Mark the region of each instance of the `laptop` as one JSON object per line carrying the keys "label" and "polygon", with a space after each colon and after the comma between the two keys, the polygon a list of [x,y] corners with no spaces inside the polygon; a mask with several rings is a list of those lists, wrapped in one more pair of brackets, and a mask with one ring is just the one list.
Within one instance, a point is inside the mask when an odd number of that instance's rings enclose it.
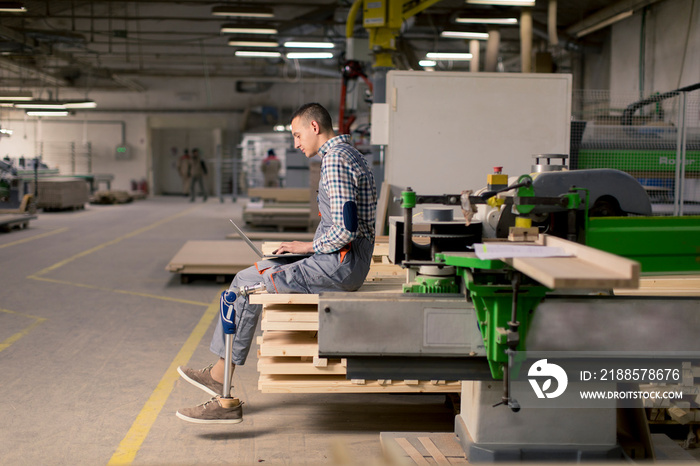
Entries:
{"label": "laptop", "polygon": [[299,259],[312,256],[314,253],[296,253],[268,254],[264,254],[248,237],[235,223],[232,219],[229,219],[233,226],[237,232],[241,237],[248,245],[261,259],[290,258],[290,259],[294,258]]}

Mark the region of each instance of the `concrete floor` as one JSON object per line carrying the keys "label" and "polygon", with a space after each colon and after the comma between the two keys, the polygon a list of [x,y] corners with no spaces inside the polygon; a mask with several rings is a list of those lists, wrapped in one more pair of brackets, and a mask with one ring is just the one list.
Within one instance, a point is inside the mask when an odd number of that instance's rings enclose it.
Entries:
{"label": "concrete floor", "polygon": [[165,266],[187,240],[221,240],[232,231],[227,218],[241,218],[242,204],[209,199],[208,203],[191,203],[180,197],[158,197],[129,204],[110,206],[87,205],[85,211],[40,213],[27,229],[0,234],[0,438],[0,465],[119,464],[198,464],[217,463],[314,464],[333,463],[333,443],[338,438],[356,464],[367,464],[381,457],[379,434],[384,431],[453,432],[454,415],[442,395],[263,395],[257,390],[256,351],[252,351],[247,364],[235,370],[235,395],[245,400],[243,424],[223,426],[190,424],[175,418],[176,409],[206,402],[208,395],[178,378],[175,368],[181,363],[200,368],[215,360],[208,350],[218,307],[218,292],[224,287],[213,280],[198,280],[183,286],[178,275],[165,271]]}

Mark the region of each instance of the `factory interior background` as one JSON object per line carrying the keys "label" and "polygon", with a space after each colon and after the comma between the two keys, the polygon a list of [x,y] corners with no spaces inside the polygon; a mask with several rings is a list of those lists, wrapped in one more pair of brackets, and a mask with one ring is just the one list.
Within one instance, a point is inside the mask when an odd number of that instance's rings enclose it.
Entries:
{"label": "factory interior background", "polygon": [[[204,367],[212,361],[208,349],[218,312],[218,295],[236,273],[257,260],[228,223],[233,218],[261,248],[265,241],[308,240],[318,222],[314,205],[320,160],[308,159],[295,147],[288,127],[294,110],[313,101],[327,107],[338,131],[348,133],[373,170],[379,196],[377,235],[390,240],[390,218],[404,214],[398,198],[409,185],[420,194],[439,195],[486,188],[490,175],[505,173],[514,181],[537,165],[544,171],[610,169],[624,173],[640,186],[651,217],[685,217],[696,234],[700,202],[700,8],[698,0],[549,0],[521,1],[452,0],[134,1],[30,0],[0,3],[0,369],[0,464],[391,464],[391,458],[417,462],[414,451],[387,446],[392,432],[437,432],[453,435],[464,392],[442,379],[393,381],[388,378],[346,385],[278,384],[265,376],[266,348],[254,344],[249,363],[236,369],[233,388],[244,401],[245,422],[237,426],[191,426],[174,417],[177,409],[204,401],[197,390],[178,379],[176,366]],[[694,397],[663,408],[683,410],[649,426],[658,444],[657,459],[697,462],[696,426],[700,421],[700,406]],[[179,172],[182,155],[197,148],[208,169],[203,180],[205,192],[192,197]],[[386,248],[377,253],[372,286],[400,287],[406,277]],[[272,150],[282,163],[273,187],[268,186],[260,166]],[[326,368],[316,349],[298,356],[303,363],[344,374],[340,364]],[[444,439],[432,440],[452,463],[464,461],[464,454]],[[677,296],[699,296],[697,257],[694,271]],[[590,207],[602,216],[622,214],[626,206],[602,201]],[[200,257],[179,257],[188,243],[210,243]],[[413,442],[419,456],[438,462],[425,443]],[[78,193],[52,191],[49,180]],[[298,304],[314,314],[315,302]],[[686,328],[698,330],[698,321],[690,320]]]}

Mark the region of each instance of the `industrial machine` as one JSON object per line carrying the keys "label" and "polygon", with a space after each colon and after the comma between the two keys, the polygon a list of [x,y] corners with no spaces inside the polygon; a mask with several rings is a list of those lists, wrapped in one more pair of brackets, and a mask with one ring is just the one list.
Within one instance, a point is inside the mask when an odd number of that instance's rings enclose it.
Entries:
{"label": "industrial machine", "polygon": [[[390,218],[390,260],[407,268],[407,281],[399,293],[323,293],[319,300],[319,352],[322,357],[346,357],[348,379],[462,380],[461,413],[456,417],[455,430],[469,461],[572,460],[620,459],[626,455],[617,438],[617,399],[590,404],[574,399],[584,388],[597,387],[617,394],[622,382],[649,382],[649,378],[603,380],[597,368],[616,367],[668,371],[677,375],[681,363],[700,355],[698,298],[643,298],[614,296],[612,288],[638,288],[640,272],[658,270],[658,263],[666,263],[665,271],[698,271],[700,218],[668,219],[666,225],[657,225],[644,189],[630,176],[615,170],[550,171],[533,169],[534,173],[510,179],[498,170],[488,176],[486,189],[441,195],[423,195],[406,188],[399,199],[405,215]],[[618,216],[615,224],[595,223],[588,214],[596,211],[635,215],[627,226]],[[458,207],[465,218],[455,219],[453,208],[427,208],[415,215],[413,210],[424,204]],[[644,238],[656,239],[664,234],[672,249],[644,242]],[[627,413],[639,413],[641,404],[632,402]],[[592,240],[609,251],[585,246]],[[556,364],[549,358],[559,358],[567,364]],[[625,237],[638,249],[629,250]],[[616,243],[610,235],[624,238]],[[582,374],[597,374],[586,379]]]}

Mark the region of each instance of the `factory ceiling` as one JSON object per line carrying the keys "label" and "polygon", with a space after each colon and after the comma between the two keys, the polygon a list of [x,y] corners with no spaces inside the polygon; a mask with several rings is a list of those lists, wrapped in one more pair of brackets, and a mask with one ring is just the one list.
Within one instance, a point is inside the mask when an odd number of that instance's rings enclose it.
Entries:
{"label": "factory ceiling", "polygon": [[[348,0],[228,1],[185,0],[181,1],[150,0],[131,1],[29,0],[22,2],[26,12],[0,12],[0,88],[41,87],[100,89],[123,88],[139,91],[144,89],[143,78],[204,77],[209,78],[222,77],[245,81],[272,81],[302,74],[319,78],[339,78],[342,64],[346,59],[346,23],[353,2]],[[418,68],[417,62],[429,52],[469,52],[469,41],[440,37],[443,31],[454,30],[486,33],[488,26],[481,24],[455,24],[456,17],[521,17],[521,7],[473,4],[460,0],[442,0],[404,21],[397,39],[394,60],[397,68]],[[624,9],[643,8],[654,1],[556,0],[556,25],[558,45],[551,45],[548,32],[549,0],[537,0],[532,10],[533,49],[551,52],[555,58],[589,47],[600,47],[606,29],[578,38],[577,31],[592,24],[598,24]],[[287,58],[283,43],[288,41],[322,41],[334,43],[333,59],[299,60]],[[500,26],[499,54],[507,71],[520,71],[520,27],[516,25]],[[252,50],[248,47],[229,46],[229,40],[271,41],[275,46],[264,50],[282,53],[278,58],[235,57],[236,50]],[[242,7],[250,9],[269,9],[274,17],[255,20],[213,15],[214,7]],[[253,25],[277,29],[277,34],[245,35],[221,32],[224,24],[249,26]],[[354,37],[367,49],[367,30],[363,27],[361,10],[353,28]],[[438,63],[437,69],[460,69],[465,64],[451,61]],[[406,1],[408,8],[426,2]]]}

